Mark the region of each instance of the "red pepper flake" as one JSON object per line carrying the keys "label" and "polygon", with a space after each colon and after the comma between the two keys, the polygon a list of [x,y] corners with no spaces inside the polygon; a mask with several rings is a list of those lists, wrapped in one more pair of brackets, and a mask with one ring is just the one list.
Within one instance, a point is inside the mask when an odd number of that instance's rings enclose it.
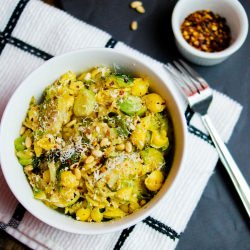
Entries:
{"label": "red pepper flake", "polygon": [[229,26],[228,26],[225,18],[220,16],[221,15],[215,14],[209,10],[199,10],[187,16],[181,26],[181,30],[183,37],[190,45],[199,50],[206,52],[216,52],[221,51],[229,47],[231,39],[231,32]]}

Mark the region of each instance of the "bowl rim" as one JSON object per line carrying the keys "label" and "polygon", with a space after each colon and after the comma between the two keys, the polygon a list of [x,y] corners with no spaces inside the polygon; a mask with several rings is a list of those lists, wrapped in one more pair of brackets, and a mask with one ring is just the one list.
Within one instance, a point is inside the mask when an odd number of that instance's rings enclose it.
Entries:
{"label": "bowl rim", "polygon": [[187,50],[190,53],[198,57],[206,59],[218,59],[227,57],[237,51],[243,44],[247,36],[248,32],[249,25],[248,22],[248,18],[244,8],[240,2],[241,1],[235,0],[223,0],[224,5],[225,4],[231,4],[236,10],[236,11],[241,14],[238,15],[241,20],[242,20],[243,24],[241,32],[233,44],[232,44],[227,48],[219,52],[215,52],[211,53],[200,51],[197,49],[191,46],[183,37],[180,31],[179,25],[177,25],[178,21],[177,17],[181,11],[182,6],[188,2],[188,1],[191,2],[196,0],[179,0],[175,6],[173,11],[172,13],[171,22],[172,28],[175,38],[181,46]]}
{"label": "bowl rim", "polygon": [[[34,216],[44,223],[53,227],[67,232],[79,234],[93,235],[109,233],[117,231],[122,230],[136,224],[144,219],[161,203],[163,199],[172,187],[177,178],[179,174],[183,164],[186,157],[187,131],[187,127],[184,115],[182,111],[180,102],[171,89],[166,83],[159,73],[147,63],[141,59],[137,58],[131,54],[128,54],[124,52],[110,48],[87,48],[83,49],[80,49],[61,54],[52,58],[45,62],[29,74],[20,84],[16,89],[10,98],[6,106],[1,119],[0,130],[0,139],[4,133],[3,128],[5,123],[8,119],[8,111],[13,104],[14,106],[14,101],[19,94],[20,89],[22,89],[24,85],[38,73],[41,69],[46,68],[48,64],[52,63],[59,60],[64,57],[71,56],[78,53],[87,53],[96,52],[101,51],[99,52],[109,51],[109,53],[113,53],[126,58],[131,59],[135,62],[137,62],[145,68],[155,74],[166,87],[171,96],[175,103],[176,108],[178,111],[178,116],[181,124],[180,128],[183,136],[182,139],[182,151],[180,155],[179,163],[170,186],[169,186],[164,194],[162,194],[156,202],[145,209],[140,209],[137,211],[145,211],[136,217],[122,224],[111,227],[107,227],[104,229],[99,229],[91,228],[81,231],[77,228],[64,228],[50,220],[41,216],[38,211],[33,211],[29,206],[28,202],[20,198],[19,193],[20,191],[16,190],[11,182],[10,177],[7,173],[5,164],[3,161],[4,156],[1,149],[0,152],[0,161],[3,175],[11,191],[15,197],[25,208],[29,212]],[[0,140],[0,149],[5,146],[3,140]],[[112,221],[109,223],[114,225],[115,221]],[[88,223],[89,225],[92,223],[86,222],[80,222],[83,223]],[[132,215],[137,212],[130,214]]]}

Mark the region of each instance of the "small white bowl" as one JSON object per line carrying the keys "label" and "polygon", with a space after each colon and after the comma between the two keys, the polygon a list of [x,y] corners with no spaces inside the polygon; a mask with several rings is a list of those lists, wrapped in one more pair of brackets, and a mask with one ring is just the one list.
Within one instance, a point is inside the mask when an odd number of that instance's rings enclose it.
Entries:
{"label": "small white bowl", "polygon": [[[208,66],[217,64],[223,61],[238,50],[241,47],[245,40],[248,32],[248,21],[246,13],[244,9],[238,0],[179,0],[174,9],[172,15],[172,27],[176,42],[177,47],[182,55],[188,60],[194,63],[201,65]],[[210,10],[219,15],[226,18],[228,24],[231,30],[232,41],[229,47],[224,50],[220,52],[208,53],[210,52],[202,52],[188,44],[183,37],[180,29],[181,25],[186,17],[192,13],[198,10],[206,10]]]}
{"label": "small white bowl", "polygon": [[[150,65],[132,56],[115,51],[111,49],[100,49],[95,48],[75,51],[55,57],[45,63],[22,82],[9,101],[2,118],[0,134],[0,151],[1,165],[4,176],[9,186],[13,193],[19,201],[29,212],[42,221],[56,228],[73,233],[84,234],[99,234],[111,232],[124,229],[142,220],[149,215],[152,211],[167,194],[175,179],[183,161],[186,143],[186,126],[185,119],[173,91],[161,77],[161,76],[152,70]],[[61,75],[69,70],[78,73],[98,65],[114,66],[114,64],[118,66],[126,72],[140,76],[147,76],[152,82],[151,88],[162,95],[166,101],[173,125],[175,143],[173,160],[170,172],[165,183],[157,195],[147,204],[143,208],[132,214],[120,220],[102,223],[90,223],[77,221],[46,206],[40,201],[33,198],[32,191],[23,171],[22,167],[18,162],[14,150],[14,140],[18,137],[21,124],[26,115],[30,100],[32,96],[37,98],[41,97],[43,90]]]}

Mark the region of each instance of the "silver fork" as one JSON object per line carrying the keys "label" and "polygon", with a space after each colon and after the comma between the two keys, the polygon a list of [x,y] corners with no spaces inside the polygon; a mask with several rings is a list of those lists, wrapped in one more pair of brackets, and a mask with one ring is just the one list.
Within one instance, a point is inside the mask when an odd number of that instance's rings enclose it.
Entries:
{"label": "silver fork", "polygon": [[208,109],[213,98],[212,91],[207,82],[195,71],[191,68],[188,64],[181,60],[179,62],[175,61],[171,64],[163,65],[167,71],[172,77],[174,81],[177,85],[183,91],[181,91],[187,99],[190,106],[193,111],[199,113],[206,129],[210,135],[215,146],[218,152],[219,156],[229,175],[235,187],[250,218],[250,190],[248,185],[237,165],[218,133],[214,127],[207,113]]}

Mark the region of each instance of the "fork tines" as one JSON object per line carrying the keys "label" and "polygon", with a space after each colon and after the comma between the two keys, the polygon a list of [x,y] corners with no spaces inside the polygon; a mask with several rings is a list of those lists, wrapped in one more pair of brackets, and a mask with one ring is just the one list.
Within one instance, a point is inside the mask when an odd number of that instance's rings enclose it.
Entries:
{"label": "fork tines", "polygon": [[184,91],[185,95],[190,96],[201,92],[207,88],[209,87],[206,81],[196,72],[186,63],[183,60],[179,59],[178,61],[174,61],[173,64],[168,63],[165,67],[167,70],[171,75],[177,82],[179,86]]}

